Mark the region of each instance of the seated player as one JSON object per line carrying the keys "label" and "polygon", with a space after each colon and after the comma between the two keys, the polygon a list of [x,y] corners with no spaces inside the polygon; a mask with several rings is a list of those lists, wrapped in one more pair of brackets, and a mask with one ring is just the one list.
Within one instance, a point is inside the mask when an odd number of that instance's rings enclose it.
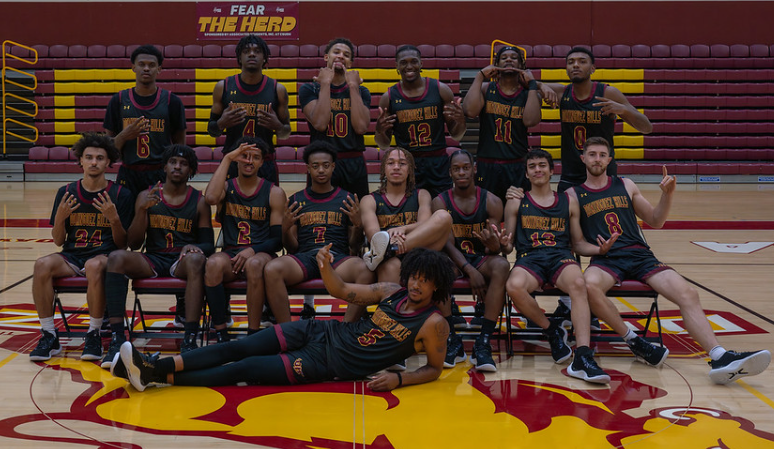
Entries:
{"label": "seated player", "polygon": [[[277,251],[282,249],[281,226],[287,199],[284,191],[269,180],[259,177],[258,174],[269,148],[268,144],[260,138],[243,137],[237,141],[235,150],[226,154],[214,174],[205,191],[206,204],[219,206],[217,215],[222,226],[224,249],[208,258],[205,268],[205,291],[217,337],[218,342],[228,341],[227,319],[228,306],[223,284],[240,278],[247,279],[247,291],[248,333],[256,332],[260,327],[261,314],[265,300],[265,292],[263,272],[265,264],[276,256]],[[238,164],[238,177],[226,180],[226,176],[233,162]]]}
{"label": "seated player", "polygon": [[626,326],[614,304],[606,296],[606,292],[615,284],[627,279],[635,279],[646,283],[661,295],[678,305],[686,328],[691,337],[705,349],[711,358],[709,376],[713,382],[723,385],[745,376],[758,374],[766,370],[772,358],[768,350],[749,352],[728,351],[720,345],[702,308],[698,293],[686,280],[670,267],[656,259],[645,240],[641,229],[637,221],[638,217],[653,228],[661,228],[667,219],[677,181],[663,167],[663,179],[660,184],[662,192],[659,202],[655,207],[644,197],[635,183],[629,179],[606,175],[606,170],[612,159],[609,141],[600,137],[586,139],[582,160],[586,168],[586,181],[568,191],[571,201],[577,201],[580,207],[580,225],[585,242],[604,242],[619,234],[609,251],[593,257],[584,274],[592,312],[609,325],[624,339],[637,358],[652,366],[660,366],[668,356],[668,350],[645,341]]}
{"label": "seated player", "polygon": [[[467,150],[456,150],[450,157],[450,175],[453,182],[453,188],[438,195],[433,201],[434,211],[445,210],[452,216],[452,230],[447,235],[446,252],[454,263],[459,273],[469,278],[475,301],[484,304],[484,315],[481,321],[481,331],[473,347],[472,361],[479,371],[496,372],[496,364],[492,356],[490,341],[505,301],[505,283],[508,276],[509,262],[499,254],[501,250],[501,234],[498,229],[503,216],[503,204],[498,197],[475,185],[474,181],[476,172],[472,156]],[[451,327],[444,366],[450,368],[466,359],[462,338],[455,333],[451,306],[441,308]]]}
{"label": "seated player", "polygon": [[196,174],[198,162],[194,151],[189,147],[182,145],[171,145],[164,154],[163,159],[166,180],[138,194],[135,206],[135,215],[128,232],[128,244],[131,249],[139,250],[145,241],[144,252],[118,250],[109,254],[105,280],[107,305],[112,333],[112,339],[108,352],[102,362],[102,368],[110,368],[121,344],[125,341],[124,319],[129,279],[173,276],[186,280],[185,304],[186,312],[185,337],[181,347],[181,353],[197,347],[195,340],[199,329],[199,320],[203,306],[203,273],[206,257],[214,252],[213,234],[210,208],[206,203],[200,191],[188,185],[188,180]]}
{"label": "seated player", "polygon": [[335,380],[351,380],[362,379],[420,350],[427,354],[427,363],[414,371],[403,373],[383,373],[373,376],[367,384],[373,391],[387,391],[404,386],[434,381],[441,375],[448,328],[435,307],[449,296],[453,273],[447,258],[442,254],[424,249],[416,249],[406,255],[401,269],[400,284],[384,283],[369,285],[345,283],[332,267],[331,243],[318,250],[315,263],[330,294],[350,302],[365,305],[378,305],[371,318],[352,323],[335,320],[301,320],[281,324],[236,341],[205,347],[177,356],[156,360],[142,355],[128,342],[121,347],[120,357],[111,371],[115,376],[128,379],[136,389],[142,391],[149,385],[171,385],[211,386],[232,385],[242,382],[276,385],[290,385]]}
{"label": "seated player", "polygon": [[331,185],[331,178],[336,162],[336,149],[325,141],[316,141],[307,146],[303,156],[312,184],[289,198],[282,225],[282,240],[288,254],[267,262],[264,271],[264,277],[271,280],[266,286],[266,297],[277,322],[283,323],[291,320],[287,287],[311,279],[319,278],[320,273],[315,258],[318,250],[329,243],[333,244],[331,251],[334,258],[332,265],[345,282],[369,284],[374,280],[373,273],[367,269],[363,259],[349,255],[356,254],[364,241],[358,201],[347,192]]}
{"label": "seated player", "polygon": [[[505,213],[506,234],[514,239],[505,246],[504,252],[508,254],[515,248],[517,252],[515,264],[506,284],[507,291],[519,311],[543,330],[550,344],[553,360],[560,364],[572,357],[572,351],[567,341],[567,332],[560,321],[548,319],[530,293],[550,283],[569,294],[573,301],[572,318],[577,346],[573,363],[566,369],[569,375],[589,382],[607,384],[611,377],[598,367],[593,357],[593,351],[590,347],[590,314],[586,287],[580,266],[573,254],[571,232],[581,233],[578,227],[579,214],[577,203],[571,203],[565,193],[559,194],[550,189],[550,180],[553,173],[553,159],[547,151],[535,149],[529,152],[526,157],[527,177],[532,186],[522,199],[509,200],[506,204]],[[575,249],[585,254],[596,249],[595,245],[585,244],[593,249],[583,247]],[[609,249],[610,242],[605,242],[597,251],[603,252]]]}
{"label": "seated player", "polygon": [[45,256],[36,260],[33,273],[32,295],[40,321],[42,335],[35,348],[30,354],[30,361],[45,361],[62,351],[54,321],[54,279],[69,276],[85,276],[88,283],[86,296],[90,318],[81,360],[101,360],[103,349],[100,333],[105,308],[104,275],[108,252],[126,247],[127,237],[126,230],[131,222],[133,211],[133,196],[129,190],[105,178],[106,169],[121,156],[111,138],[101,134],[86,133],[73,145],[72,150],[83,170],[83,179],[60,187],[55,199],[50,221],[54,243],[62,248],[61,252]]}

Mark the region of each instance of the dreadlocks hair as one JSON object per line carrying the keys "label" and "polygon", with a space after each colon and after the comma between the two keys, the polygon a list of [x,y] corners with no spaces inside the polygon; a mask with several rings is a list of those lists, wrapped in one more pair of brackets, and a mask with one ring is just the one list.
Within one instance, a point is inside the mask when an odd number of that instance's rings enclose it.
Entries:
{"label": "dreadlocks hair", "polygon": [[413,157],[409,151],[401,147],[392,147],[385,152],[385,153],[382,157],[380,163],[380,186],[379,191],[382,195],[386,193],[387,185],[387,164],[388,156],[394,151],[399,151],[406,157],[409,169],[406,184],[406,195],[411,195],[414,191],[416,187],[415,176],[415,162]]}
{"label": "dreadlocks hair", "polygon": [[504,46],[499,48],[497,52],[494,61],[495,65],[499,64],[502,54],[506,51],[513,51],[517,53],[520,64],[520,68],[525,69],[526,65],[525,55],[522,49],[514,46]]}
{"label": "dreadlocks hair", "polygon": [[241,67],[241,62],[240,58],[241,54],[245,48],[249,45],[253,44],[257,45],[263,54],[264,58],[264,68],[267,65],[270,57],[270,50],[266,42],[262,38],[257,36],[253,34],[249,34],[241,38],[235,49],[235,52],[238,66]]}
{"label": "dreadlocks hair", "polygon": [[198,159],[194,150],[187,145],[179,144],[172,144],[174,145],[167,146],[162,156],[162,165],[166,165],[171,157],[181,157],[187,160],[190,168],[190,174],[189,179],[193,178],[197,172],[198,166]]}
{"label": "dreadlocks hair", "polygon": [[82,137],[72,146],[72,151],[78,161],[79,166],[80,164],[80,160],[86,148],[91,147],[104,149],[108,156],[110,168],[120,157],[120,151],[116,148],[112,137],[102,133],[87,132],[82,134]]}
{"label": "dreadlocks hair", "polygon": [[541,159],[543,158],[547,160],[550,169],[554,171],[554,162],[552,157],[550,153],[542,149],[538,148],[534,148],[529,151],[525,157],[525,165],[529,161],[535,159]]}
{"label": "dreadlocks hair", "polygon": [[401,262],[400,277],[400,285],[404,287],[408,285],[409,278],[413,276],[422,276],[428,281],[432,282],[436,288],[431,299],[434,304],[445,303],[450,296],[453,283],[455,279],[455,275],[452,265],[451,259],[446,255],[442,253],[424,248],[415,248],[407,253]]}

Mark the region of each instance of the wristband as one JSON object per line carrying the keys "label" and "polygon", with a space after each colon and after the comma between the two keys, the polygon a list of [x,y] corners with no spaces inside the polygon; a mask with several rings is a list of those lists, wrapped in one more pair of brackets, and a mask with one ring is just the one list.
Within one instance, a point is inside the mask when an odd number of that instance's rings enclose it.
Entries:
{"label": "wristband", "polygon": [[210,120],[208,123],[207,131],[210,136],[215,137],[222,135],[222,131],[219,127],[217,123],[217,120]]}
{"label": "wristband", "polygon": [[466,262],[460,269],[460,271],[464,271],[465,267],[470,265],[470,263]]}
{"label": "wristband", "polygon": [[538,89],[537,82],[536,80],[530,80],[528,83],[528,90],[533,91]]}
{"label": "wristband", "polygon": [[402,376],[400,372],[395,372],[395,374],[397,374],[399,382],[398,385],[398,389],[400,386],[401,388],[403,383],[402,380]]}

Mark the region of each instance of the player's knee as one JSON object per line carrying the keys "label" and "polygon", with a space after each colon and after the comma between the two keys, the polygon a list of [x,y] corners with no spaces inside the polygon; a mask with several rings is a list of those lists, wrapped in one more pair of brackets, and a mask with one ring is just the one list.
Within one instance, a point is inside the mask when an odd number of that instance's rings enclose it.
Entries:
{"label": "player's knee", "polygon": [[128,261],[129,252],[125,250],[118,250],[111,252],[108,256],[106,269],[110,272],[121,273],[125,273],[124,266]]}
{"label": "player's knee", "polygon": [[47,256],[39,258],[35,261],[33,269],[33,277],[36,279],[48,279],[52,278],[51,273],[53,269],[53,265],[50,258]]}
{"label": "player's knee", "polygon": [[440,224],[444,227],[451,228],[452,224],[452,218],[450,214],[445,209],[441,209],[436,211],[432,214],[432,218],[438,220]]}
{"label": "player's knee", "polygon": [[92,280],[99,280],[104,278],[104,274],[107,263],[107,259],[103,257],[96,257],[86,261],[84,265],[85,273],[87,279]]}
{"label": "player's knee", "polygon": [[253,279],[263,277],[265,268],[267,264],[266,260],[260,257],[252,257],[246,261],[245,266],[245,271],[246,275]]}
{"label": "player's knee", "polygon": [[510,264],[504,257],[497,256],[493,258],[493,277],[505,278],[509,276]]}
{"label": "player's knee", "polygon": [[586,293],[587,289],[587,285],[583,277],[579,276],[571,282],[570,288],[575,292],[582,293]]}

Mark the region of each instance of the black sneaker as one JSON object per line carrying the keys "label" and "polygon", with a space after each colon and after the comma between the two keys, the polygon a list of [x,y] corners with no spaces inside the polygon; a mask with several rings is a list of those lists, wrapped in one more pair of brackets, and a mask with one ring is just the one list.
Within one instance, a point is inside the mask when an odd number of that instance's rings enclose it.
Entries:
{"label": "black sneaker", "polygon": [[124,335],[118,336],[120,335],[113,333],[110,344],[108,350],[101,363],[101,368],[109,370],[112,366],[113,361],[121,346],[125,341]]}
{"label": "black sneaker", "polygon": [[230,336],[228,332],[227,328],[225,329],[217,330],[216,333],[216,341],[218,344],[227,342],[231,340]]}
{"label": "black sneaker", "polygon": [[462,338],[456,334],[450,334],[447,340],[447,349],[444,364],[444,368],[453,368],[456,364],[466,360],[466,355],[464,349]]}
{"label": "black sneaker", "polygon": [[560,326],[567,328],[572,327],[571,314],[571,310],[559,299],[558,305],[552,315],[552,321],[556,321]]}
{"label": "black sneaker", "polygon": [[469,326],[467,320],[462,316],[458,305],[454,299],[454,297],[451,297],[452,305],[451,303],[452,313],[452,317],[451,322],[453,325],[455,330],[467,330]]}
{"label": "black sneaker", "polygon": [[154,371],[156,359],[144,356],[129,342],[124,342],[120,348],[120,357],[122,362],[126,369],[128,379],[133,386],[139,391],[143,391],[148,386],[165,386],[169,385],[166,380],[154,375]]}
{"label": "black sneaker", "polygon": [[627,342],[628,346],[635,356],[636,359],[646,364],[656,367],[660,366],[666,359],[670,351],[666,347],[656,346],[639,336],[632,339]]}
{"label": "black sneaker", "polygon": [[197,333],[186,333],[183,342],[181,343],[180,352],[182,354],[187,352],[198,348],[196,341]]}
{"label": "black sneaker", "polygon": [[304,303],[303,306],[300,316],[302,320],[310,320],[315,318],[316,312],[313,306],[312,306],[308,304]]}
{"label": "black sneaker", "polygon": [[277,324],[276,319],[272,311],[265,303],[262,313],[261,321],[260,325],[264,328]]}
{"label": "black sneaker", "polygon": [[30,361],[45,361],[50,359],[51,357],[60,353],[62,349],[58,337],[56,330],[53,334],[45,330],[41,330],[42,335],[35,349],[30,354]]}
{"label": "black sneaker", "polygon": [[469,328],[473,330],[480,330],[483,324],[484,315],[485,311],[485,304],[482,302],[476,302],[474,309],[474,316],[471,320],[469,324]]}
{"label": "black sneaker", "polygon": [[771,353],[767,350],[763,350],[752,352],[742,352],[728,351],[718,360],[709,361],[711,368],[709,375],[712,381],[718,384],[725,384],[736,380],[742,377],[760,374],[768,367],[771,361]]}
{"label": "black sneaker", "polygon": [[552,322],[549,328],[542,331],[547,338],[551,348],[552,357],[557,364],[564,362],[570,358],[572,354],[572,350],[568,344],[567,339],[568,337],[567,330],[560,326],[556,322]]}
{"label": "black sneaker", "polygon": [[[111,375],[128,380],[129,380],[128,372],[126,366],[123,361],[121,357],[120,350],[114,358],[110,371]],[[160,355],[160,352],[156,352],[152,355],[149,353],[141,354],[141,356],[146,362],[154,364],[154,366]]]}
{"label": "black sneaker", "polygon": [[174,319],[173,324],[175,328],[184,329],[186,321],[185,316],[185,295],[176,295],[176,300],[175,315]]}
{"label": "black sneaker", "polygon": [[84,348],[80,360],[94,361],[99,360],[103,357],[103,351],[102,340],[99,328],[91,331],[86,334]]}
{"label": "black sneaker", "polygon": [[573,377],[584,380],[591,383],[606,384],[610,383],[610,376],[599,367],[593,357],[593,352],[587,345],[576,348],[574,360],[567,369],[568,374]]}
{"label": "black sneaker", "polygon": [[475,366],[476,370],[484,372],[497,372],[496,364],[492,356],[492,351],[488,336],[483,335],[478,337],[474,345],[472,354],[471,361]]}

